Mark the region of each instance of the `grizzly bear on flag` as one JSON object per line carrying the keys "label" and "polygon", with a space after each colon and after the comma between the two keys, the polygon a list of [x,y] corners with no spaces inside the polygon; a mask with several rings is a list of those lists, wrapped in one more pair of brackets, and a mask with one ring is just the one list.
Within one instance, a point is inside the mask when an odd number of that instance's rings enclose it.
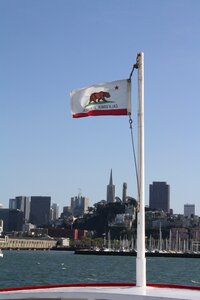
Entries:
{"label": "grizzly bear on flag", "polygon": [[110,98],[110,94],[108,92],[100,91],[101,92],[96,92],[91,94],[90,97],[89,105],[91,102],[97,103],[95,102],[100,102],[101,100],[106,102],[108,101],[104,98]]}

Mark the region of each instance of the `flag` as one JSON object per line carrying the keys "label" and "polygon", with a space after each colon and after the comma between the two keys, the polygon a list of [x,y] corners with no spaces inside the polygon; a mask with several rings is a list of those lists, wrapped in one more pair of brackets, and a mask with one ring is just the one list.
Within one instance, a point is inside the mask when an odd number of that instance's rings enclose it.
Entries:
{"label": "flag", "polygon": [[127,79],[125,80],[121,80],[97,84],[84,88],[72,90],[70,94],[71,104],[71,111],[73,118],[77,118],[90,116],[109,115],[126,115],[131,113],[131,81]]}

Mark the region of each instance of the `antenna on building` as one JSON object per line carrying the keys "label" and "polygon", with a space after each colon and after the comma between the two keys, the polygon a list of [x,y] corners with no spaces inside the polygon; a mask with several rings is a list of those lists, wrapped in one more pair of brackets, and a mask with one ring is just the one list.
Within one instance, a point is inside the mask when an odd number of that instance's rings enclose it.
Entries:
{"label": "antenna on building", "polygon": [[112,174],[112,170],[111,168],[110,177],[109,185],[113,185],[113,179]]}
{"label": "antenna on building", "polygon": [[78,188],[78,198],[81,198],[82,196],[82,189],[80,188]]}

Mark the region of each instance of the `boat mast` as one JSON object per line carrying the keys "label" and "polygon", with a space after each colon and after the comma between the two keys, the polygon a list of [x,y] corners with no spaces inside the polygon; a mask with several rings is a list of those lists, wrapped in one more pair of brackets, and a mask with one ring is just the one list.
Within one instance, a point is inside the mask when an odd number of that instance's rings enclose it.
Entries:
{"label": "boat mast", "polygon": [[138,176],[139,186],[138,195],[139,203],[137,221],[137,247],[136,270],[136,286],[141,287],[146,287],[146,269],[145,246],[145,202],[144,179],[144,137],[144,53],[140,52],[137,56],[138,80]]}

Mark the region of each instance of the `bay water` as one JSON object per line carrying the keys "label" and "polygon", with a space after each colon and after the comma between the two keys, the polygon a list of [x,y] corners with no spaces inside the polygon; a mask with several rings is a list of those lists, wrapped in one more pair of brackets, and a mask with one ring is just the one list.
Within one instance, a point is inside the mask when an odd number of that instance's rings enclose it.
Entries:
{"label": "bay water", "polygon": [[[113,282],[136,282],[135,262],[136,258],[132,256],[115,256],[75,255],[74,252],[64,251],[3,251],[4,257],[0,259],[0,288],[9,287],[58,284],[77,283]],[[153,257],[147,257],[147,283],[163,283],[187,285],[200,286],[200,259],[196,258],[175,258]]]}

